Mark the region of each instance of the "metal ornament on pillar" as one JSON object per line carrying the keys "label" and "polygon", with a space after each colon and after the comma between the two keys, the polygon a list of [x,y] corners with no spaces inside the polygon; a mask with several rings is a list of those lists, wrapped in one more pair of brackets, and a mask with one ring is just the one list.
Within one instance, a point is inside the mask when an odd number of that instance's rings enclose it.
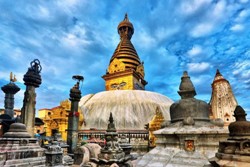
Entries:
{"label": "metal ornament on pillar", "polygon": [[22,123],[26,125],[27,129],[27,130],[31,136],[34,136],[34,132],[35,116],[35,111],[36,97],[35,88],[39,87],[42,81],[40,73],[42,69],[40,62],[37,58],[30,63],[30,67],[24,76],[23,81],[24,79],[24,83],[26,86],[26,90],[24,94],[24,97],[22,111],[21,115]]}
{"label": "metal ornament on pillar", "polygon": [[78,137],[78,132],[79,114],[78,109],[80,98],[81,100],[81,92],[79,88],[80,84],[80,81],[84,82],[82,81],[84,80],[83,76],[76,75],[72,77],[75,80],[77,80],[77,82],[70,90],[70,98],[69,98],[71,102],[71,109],[69,112],[68,117],[67,142],[68,146],[69,144],[68,152],[73,154],[74,151],[77,145]]}

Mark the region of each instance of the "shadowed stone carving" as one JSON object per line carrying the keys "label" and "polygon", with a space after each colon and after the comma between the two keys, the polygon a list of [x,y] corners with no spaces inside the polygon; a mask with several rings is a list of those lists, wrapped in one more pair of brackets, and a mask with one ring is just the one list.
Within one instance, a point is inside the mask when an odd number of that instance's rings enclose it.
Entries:
{"label": "shadowed stone carving", "polygon": [[229,136],[228,140],[219,142],[219,147],[218,151],[213,158],[210,159],[210,163],[214,166],[218,166],[229,167],[233,166],[246,167],[250,166],[250,122],[246,120],[246,115],[247,115],[243,108],[240,106],[236,106],[234,113],[234,118],[235,116],[236,121],[231,123],[228,128],[229,128]]}

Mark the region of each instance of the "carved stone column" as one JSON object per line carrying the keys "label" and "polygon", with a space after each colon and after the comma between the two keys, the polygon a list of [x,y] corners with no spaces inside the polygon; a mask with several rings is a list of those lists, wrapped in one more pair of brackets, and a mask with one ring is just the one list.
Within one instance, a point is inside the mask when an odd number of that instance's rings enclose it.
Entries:
{"label": "carved stone column", "polygon": [[35,88],[39,87],[41,83],[42,80],[40,74],[42,68],[38,59],[35,59],[30,63],[31,67],[29,68],[28,69],[27,73],[25,74],[23,79],[26,86],[26,90],[24,94],[24,97],[22,111],[21,115],[22,123],[26,125],[28,133],[32,136],[34,136],[34,131],[35,115],[35,111],[36,97]]}
{"label": "carved stone column", "polygon": [[73,80],[74,79],[78,80],[76,84],[70,89],[70,93],[71,109],[69,112],[68,117],[68,121],[67,138],[67,144],[69,145],[68,152],[68,153],[73,154],[75,149],[77,145],[78,137],[78,132],[79,114],[78,109],[80,98],[81,100],[81,92],[79,88],[79,82],[83,80],[83,77],[81,76],[73,76]]}
{"label": "carved stone column", "polygon": [[12,119],[14,116],[14,110],[13,112],[14,104],[14,96],[20,89],[15,83],[11,82],[10,83],[0,88],[2,89],[2,90],[5,94],[5,99],[4,103],[5,111],[4,113],[9,115]]}

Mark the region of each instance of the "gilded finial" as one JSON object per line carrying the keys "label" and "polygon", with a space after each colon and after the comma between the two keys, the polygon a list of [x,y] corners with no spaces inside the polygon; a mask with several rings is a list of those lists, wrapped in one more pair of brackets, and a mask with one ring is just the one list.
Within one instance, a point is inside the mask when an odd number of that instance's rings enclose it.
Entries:
{"label": "gilded finial", "polygon": [[16,82],[17,80],[15,74],[14,77],[12,71],[10,74],[10,82]]}

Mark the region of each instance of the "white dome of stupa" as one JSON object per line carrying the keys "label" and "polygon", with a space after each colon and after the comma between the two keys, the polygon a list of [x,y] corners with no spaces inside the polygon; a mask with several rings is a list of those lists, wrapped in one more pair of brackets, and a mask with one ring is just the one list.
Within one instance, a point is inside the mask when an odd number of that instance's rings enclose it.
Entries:
{"label": "white dome of stupa", "polygon": [[115,90],[113,91],[105,91],[94,94],[90,94],[82,97],[79,106],[84,116],[85,123],[81,129],[88,129],[92,128],[99,129],[106,129],[110,112],[112,112],[114,120],[115,125],[117,129],[144,129],[144,125],[150,121],[155,114],[157,106],[163,114],[165,120],[170,120],[169,108],[173,101],[167,97],[161,94],[153,92],[140,90]]}

